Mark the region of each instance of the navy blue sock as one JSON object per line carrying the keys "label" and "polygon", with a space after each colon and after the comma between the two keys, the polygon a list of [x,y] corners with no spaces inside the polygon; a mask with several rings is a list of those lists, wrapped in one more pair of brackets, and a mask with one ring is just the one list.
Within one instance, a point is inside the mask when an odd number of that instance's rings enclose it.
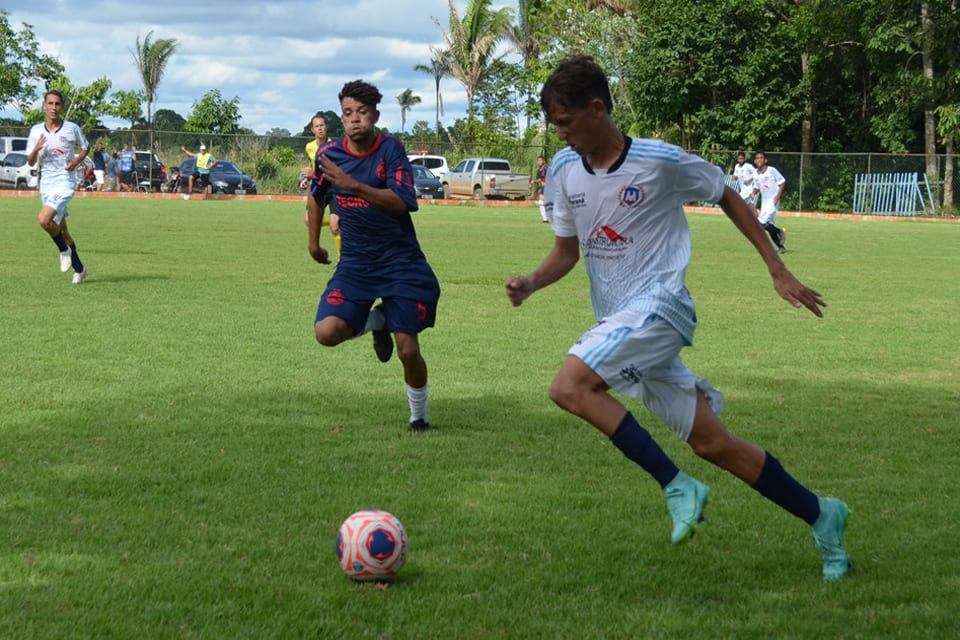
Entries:
{"label": "navy blue sock", "polygon": [[65,241],[63,237],[62,231],[57,233],[57,235],[52,237],[53,241],[57,246],[60,252],[64,252],[68,250],[68,246]]}
{"label": "navy blue sock", "polygon": [[766,457],[764,466],[753,488],[762,495],[792,514],[802,519],[812,526],[820,515],[819,501],[817,496],[786,472],[778,460],[770,452],[765,452]]}
{"label": "navy blue sock", "polygon": [[650,474],[663,488],[675,478],[679,470],[650,435],[636,420],[629,411],[623,419],[610,440],[627,458],[633,461]]}
{"label": "navy blue sock", "polygon": [[75,243],[72,247],[71,258],[72,266],[75,272],[80,273],[85,269],[79,257],[77,251],[77,247]]}

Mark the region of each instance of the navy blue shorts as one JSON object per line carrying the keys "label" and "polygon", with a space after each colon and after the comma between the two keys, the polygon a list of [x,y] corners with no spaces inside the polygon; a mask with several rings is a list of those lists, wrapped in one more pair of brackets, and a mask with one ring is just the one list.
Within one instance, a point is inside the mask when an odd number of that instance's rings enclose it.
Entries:
{"label": "navy blue shorts", "polygon": [[440,293],[439,283],[428,264],[410,265],[403,268],[401,273],[392,273],[388,276],[371,274],[358,274],[339,266],[329,282],[319,302],[316,317],[316,322],[330,315],[343,318],[355,333],[360,333],[365,326],[369,312],[378,298],[382,300],[386,318],[386,328],[391,332],[417,334],[427,328],[434,326]]}

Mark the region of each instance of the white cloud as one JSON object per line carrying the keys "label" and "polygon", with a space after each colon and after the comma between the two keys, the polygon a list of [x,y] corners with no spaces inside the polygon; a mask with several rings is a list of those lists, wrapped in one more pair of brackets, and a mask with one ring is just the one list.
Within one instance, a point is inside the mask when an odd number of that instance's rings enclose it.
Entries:
{"label": "white cloud", "polygon": [[[193,104],[209,91],[218,88],[224,99],[240,98],[242,125],[260,133],[276,127],[298,132],[316,110],[337,110],[336,96],[345,81],[361,78],[377,85],[383,95],[380,124],[392,130],[400,129],[400,115],[395,96],[410,87],[423,101],[407,114],[407,129],[417,120],[435,121],[435,91],[432,77],[412,69],[417,64],[428,64],[432,55],[430,47],[442,45],[442,36],[432,17],[447,25],[449,9],[447,0],[360,0],[348,4],[326,0],[320,2],[247,0],[149,3],[134,7],[124,2],[89,0],[80,10],[71,3],[56,3],[59,15],[50,16],[50,6],[30,0],[5,0],[11,25],[19,30],[21,22],[30,23],[42,51],[59,58],[73,84],[84,85],[106,75],[112,82],[112,91],[142,89],[132,56],[137,37],[174,38],[180,43],[161,81],[154,109],[172,109],[186,118]],[[449,77],[440,85],[446,113],[442,120],[448,124],[465,115],[466,98],[461,86]],[[459,0],[454,3],[461,16],[467,0]]]}

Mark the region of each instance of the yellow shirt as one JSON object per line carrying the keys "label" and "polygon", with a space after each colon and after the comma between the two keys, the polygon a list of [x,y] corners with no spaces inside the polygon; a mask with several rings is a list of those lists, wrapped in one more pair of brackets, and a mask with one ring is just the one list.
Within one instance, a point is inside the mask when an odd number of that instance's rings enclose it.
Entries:
{"label": "yellow shirt", "polygon": [[196,154],[196,167],[200,173],[208,173],[209,171],[210,164],[213,159],[212,154],[201,152]]}

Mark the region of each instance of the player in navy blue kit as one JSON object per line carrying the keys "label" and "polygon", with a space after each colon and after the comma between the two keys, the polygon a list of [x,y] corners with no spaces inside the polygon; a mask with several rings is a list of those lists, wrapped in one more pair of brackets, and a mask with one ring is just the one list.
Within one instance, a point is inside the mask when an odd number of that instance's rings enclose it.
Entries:
{"label": "player in navy blue kit", "polygon": [[[412,171],[403,145],[396,138],[376,132],[381,93],[371,84],[358,80],[346,83],[339,94],[345,136],[319,146],[308,204],[309,252],[318,263],[329,264],[328,251],[320,246],[322,211],[320,206],[328,189],[332,195],[331,208],[339,215],[342,241],[339,263],[320,300],[315,321],[316,341],[325,346],[332,346],[371,331],[376,354],[383,363],[389,361],[396,341],[397,354],[403,366],[410,413],[410,429],[415,432],[430,430],[427,406],[427,367],[420,351],[418,333],[434,325],[440,286],[420,247],[410,213],[418,209]],[[373,306],[379,297],[381,304]]]}

